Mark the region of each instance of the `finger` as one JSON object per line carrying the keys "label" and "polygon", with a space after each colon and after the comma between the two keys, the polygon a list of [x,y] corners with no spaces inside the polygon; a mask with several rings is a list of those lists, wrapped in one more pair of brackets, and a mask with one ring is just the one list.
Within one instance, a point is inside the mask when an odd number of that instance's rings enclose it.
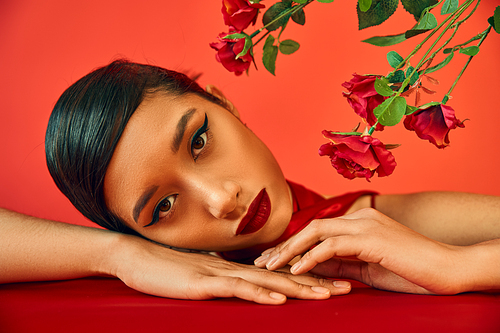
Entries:
{"label": "finger", "polygon": [[288,263],[294,257],[305,252],[320,241],[323,241],[328,238],[351,233],[355,230],[353,226],[354,222],[353,220],[346,220],[342,218],[334,218],[336,219],[314,220],[304,229],[283,243],[276,246],[274,250],[270,253],[268,257],[261,257],[257,258],[256,263],[261,267],[264,261],[267,269],[272,270],[282,267]]}
{"label": "finger", "polygon": [[316,221],[312,221],[309,226],[284,242],[271,249],[266,250],[263,254],[254,261],[254,264],[259,267],[265,267],[270,270],[274,270],[282,267],[289,263],[294,257],[307,251],[308,249],[319,241],[319,234],[317,229],[311,226]]}
{"label": "finger", "polygon": [[311,286],[314,292],[321,292],[321,289],[315,287],[325,288],[329,290],[332,295],[341,295],[348,294],[351,290],[351,284],[347,281],[341,281],[333,280],[304,275],[290,275],[290,279],[298,283]]}
{"label": "finger", "polygon": [[238,276],[250,282],[263,287],[283,294],[288,297],[302,299],[314,299],[319,300],[328,298],[332,295],[342,295],[350,292],[350,284],[341,283],[336,285],[330,280],[317,278],[309,275],[299,276],[295,276],[289,273],[275,271],[271,272],[266,270],[258,270],[250,271],[246,270],[237,272]]}
{"label": "finger", "polygon": [[311,272],[324,276],[335,278],[347,278],[356,280],[378,289],[419,294],[432,294],[429,290],[396,274],[377,264],[369,263],[357,260],[350,260],[334,258],[316,266]]}
{"label": "finger", "polygon": [[287,298],[284,294],[256,285],[241,278],[235,277],[206,277],[206,283],[205,285],[206,291],[200,293],[200,297],[196,299],[206,299],[224,297],[222,298],[234,297],[262,304],[278,305],[285,303]]}
{"label": "finger", "polygon": [[303,253],[318,242],[330,237],[345,235],[353,235],[360,232],[363,226],[366,227],[363,223],[380,215],[380,213],[373,209],[362,209],[348,215],[331,219],[313,220],[310,224],[297,234],[273,248],[270,248],[263,252],[262,255],[255,260],[254,264],[259,267],[267,267],[267,269],[275,269],[283,266],[291,260],[295,256]]}
{"label": "finger", "polygon": [[[313,274],[309,273],[298,275],[294,275],[290,273],[290,266],[286,266],[273,272],[276,273],[282,273],[281,275],[285,277],[298,283],[308,285],[312,287],[321,287],[326,288],[330,290],[331,295],[341,295],[349,293],[351,289],[351,284],[346,281],[336,281],[329,279],[325,279]],[[322,289],[315,288],[314,291],[316,292],[323,293]]]}
{"label": "finger", "polygon": [[262,251],[262,255],[265,255],[271,253],[273,250],[274,252],[274,249],[276,248],[272,247],[268,249],[263,252]]}
{"label": "finger", "polygon": [[340,236],[338,237],[332,237],[328,238],[303,255],[300,260],[291,267],[291,273],[296,274],[302,274],[308,272],[317,265],[337,256],[343,257],[350,256],[358,257],[360,249],[358,248],[359,242],[349,241],[353,237],[349,236]]}
{"label": "finger", "polygon": [[[326,299],[330,297],[332,293],[330,289],[334,289],[325,287],[317,279],[310,277],[295,277],[291,274],[287,273],[264,271],[254,271],[255,274],[249,274],[249,272],[243,272],[243,278],[248,281],[265,288],[279,293],[291,298],[315,300]],[[341,293],[335,290],[335,294],[339,294]]]}
{"label": "finger", "polygon": [[353,260],[338,258],[333,258],[317,265],[312,269],[308,272],[318,275],[331,278],[353,279],[365,283],[371,282],[365,279],[365,275],[362,273],[366,267],[368,263],[361,261],[357,260]]}

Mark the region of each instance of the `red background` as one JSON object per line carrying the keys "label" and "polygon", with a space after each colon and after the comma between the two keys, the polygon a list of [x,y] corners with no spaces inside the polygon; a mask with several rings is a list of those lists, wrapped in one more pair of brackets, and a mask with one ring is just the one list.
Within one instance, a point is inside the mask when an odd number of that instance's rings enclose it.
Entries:
{"label": "red background", "polygon": [[[496,143],[499,137],[496,127],[499,122],[498,106],[500,63],[500,37],[493,31],[453,92],[453,98],[448,104],[456,110],[458,119],[468,118],[465,129],[457,129],[451,133],[452,145],[443,151],[417,138],[415,134],[404,130],[402,125],[387,129],[379,136],[384,143],[401,143],[401,147],[393,151],[398,163],[395,173],[391,177],[374,179],[370,184],[361,179],[350,181],[339,176],[326,159],[317,156],[318,147],[325,142],[321,134],[322,129],[349,131],[359,122],[341,94],[341,83],[350,79],[352,72],[386,74],[390,70],[384,55],[392,49],[405,56],[416,42],[411,41],[383,49],[359,42],[374,35],[399,33],[413,25],[411,16],[400,7],[395,15],[379,27],[358,31],[356,27],[355,0],[337,1],[331,4],[314,3],[306,8],[306,26],[290,23],[282,37],[296,39],[302,46],[295,55],[279,55],[276,78],[265,71],[260,60],[261,46],[255,50],[259,72],[251,67],[250,76],[235,77],[214,60],[214,51],[208,46],[225,27],[220,12],[220,1],[157,1],[89,0],[83,1],[45,0],[1,0],[0,5],[0,92],[1,96],[0,147],[0,206],[37,216],[91,226],[57,190],[45,167],[44,144],[45,128],[53,105],[63,90],[76,80],[93,69],[119,57],[185,71],[202,72],[201,84],[213,83],[220,87],[239,109],[245,122],[267,143],[281,164],[287,177],[326,194],[336,194],[357,189],[373,189],[383,193],[408,192],[427,190],[457,190],[500,195],[498,169],[500,159]],[[457,42],[462,42],[486,28],[486,21],[499,1],[483,0],[477,12],[461,29]],[[457,54],[451,65],[434,75],[441,83],[436,100],[441,100],[467,57]],[[272,1],[262,1],[268,6]]]}

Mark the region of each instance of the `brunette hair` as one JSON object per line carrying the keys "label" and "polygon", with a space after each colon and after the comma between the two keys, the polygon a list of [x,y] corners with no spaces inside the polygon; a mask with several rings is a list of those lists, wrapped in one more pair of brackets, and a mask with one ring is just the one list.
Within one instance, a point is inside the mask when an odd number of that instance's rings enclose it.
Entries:
{"label": "brunette hair", "polygon": [[124,60],[117,60],[106,66],[96,69],[67,88],[56,103],[49,120],[45,140],[46,161],[50,174],[61,191],[82,214],[92,221],[105,228],[116,231],[135,234],[133,230],[127,227],[121,220],[106,207],[104,195],[104,177],[115,148],[130,118],[146,96],[159,91],[164,91],[175,96],[180,96],[190,92],[221,105],[219,100],[200,87],[195,81],[180,73],[155,66],[134,63]]}

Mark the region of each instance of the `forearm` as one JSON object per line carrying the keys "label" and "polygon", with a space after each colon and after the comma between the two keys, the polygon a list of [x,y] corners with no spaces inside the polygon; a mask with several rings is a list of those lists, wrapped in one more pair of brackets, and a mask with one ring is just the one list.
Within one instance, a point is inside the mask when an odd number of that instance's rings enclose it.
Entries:
{"label": "forearm", "polygon": [[112,232],[95,228],[84,227],[41,219],[20,214],[0,208],[0,283],[49,280],[69,279],[95,275],[107,275],[106,256],[112,243],[116,240],[117,234]]}
{"label": "forearm", "polygon": [[376,209],[395,220],[428,237],[448,244],[459,245],[466,245],[475,244],[483,241],[500,238],[500,197],[466,193],[448,192],[424,192],[415,194],[399,195],[384,195],[376,198]]}

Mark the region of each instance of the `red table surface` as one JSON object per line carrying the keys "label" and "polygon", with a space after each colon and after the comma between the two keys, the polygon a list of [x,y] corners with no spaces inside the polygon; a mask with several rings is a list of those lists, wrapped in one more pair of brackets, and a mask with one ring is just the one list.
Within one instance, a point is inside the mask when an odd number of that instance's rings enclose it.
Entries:
{"label": "red table surface", "polygon": [[323,301],[288,300],[286,304],[281,306],[260,305],[237,299],[220,299],[204,301],[177,300],[146,295],[129,288],[117,279],[99,278],[88,278],[68,281],[23,283],[0,285],[0,332],[133,332],[137,331],[158,332],[312,332],[472,332],[500,332],[500,291],[469,293],[452,296],[413,295],[381,291],[353,282],[353,290],[349,295],[333,297]]}

